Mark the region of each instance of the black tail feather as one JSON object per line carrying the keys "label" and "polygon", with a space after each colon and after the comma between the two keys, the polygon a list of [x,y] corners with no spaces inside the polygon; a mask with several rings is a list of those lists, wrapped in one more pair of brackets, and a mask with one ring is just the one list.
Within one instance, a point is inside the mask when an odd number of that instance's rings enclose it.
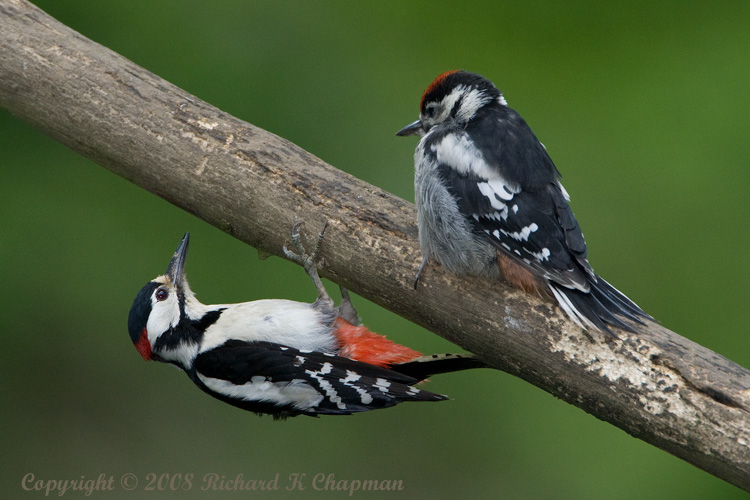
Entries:
{"label": "black tail feather", "polygon": [[654,319],[639,308],[636,304],[604,280],[597,276],[597,281],[590,282],[590,292],[584,292],[559,285],[553,282],[549,283],[550,288],[563,309],[576,323],[585,328],[587,324],[616,337],[608,326],[612,326],[630,332],[636,332],[631,326],[620,319],[620,317],[642,324],[644,319],[652,320]]}
{"label": "black tail feather", "polygon": [[619,311],[628,318],[641,324],[643,324],[642,318],[654,321],[654,318],[643,311],[640,307],[601,277],[597,276],[597,283],[593,284],[592,288],[596,288],[601,295],[605,295],[608,299],[612,301]]}
{"label": "black tail feather", "polygon": [[415,378],[419,380],[423,380],[433,375],[477,368],[490,368],[490,366],[476,358],[470,355],[448,354],[437,354],[429,356],[423,356],[404,363],[392,365],[390,368],[399,373]]}

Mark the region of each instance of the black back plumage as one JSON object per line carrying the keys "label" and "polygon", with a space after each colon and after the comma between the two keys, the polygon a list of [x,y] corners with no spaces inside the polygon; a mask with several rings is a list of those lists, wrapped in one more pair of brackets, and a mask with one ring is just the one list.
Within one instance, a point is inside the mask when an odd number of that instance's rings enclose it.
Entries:
{"label": "black back plumage", "polygon": [[537,191],[558,180],[561,176],[546,150],[523,118],[513,109],[496,102],[491,102],[477,112],[475,117],[466,124],[465,130],[472,138],[475,145],[504,178],[512,179],[526,190]]}

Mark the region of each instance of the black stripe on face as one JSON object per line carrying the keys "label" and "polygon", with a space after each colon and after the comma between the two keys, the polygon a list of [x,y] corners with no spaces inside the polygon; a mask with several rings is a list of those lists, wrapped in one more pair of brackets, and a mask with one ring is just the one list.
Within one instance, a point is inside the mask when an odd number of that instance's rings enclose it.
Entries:
{"label": "black stripe on face", "polygon": [[465,94],[466,96],[466,91],[464,91],[455,102],[450,112],[450,117],[454,119],[457,115],[460,109],[464,100]]}
{"label": "black stripe on face", "polygon": [[184,311],[184,297],[180,294],[179,300],[180,314],[180,320],[176,327],[171,328],[157,339],[154,345],[154,351],[169,350],[177,348],[181,343],[191,343],[195,344],[200,343],[207,328],[216,322],[222,314],[224,308],[206,313],[203,317],[196,320],[192,320],[187,317]]}

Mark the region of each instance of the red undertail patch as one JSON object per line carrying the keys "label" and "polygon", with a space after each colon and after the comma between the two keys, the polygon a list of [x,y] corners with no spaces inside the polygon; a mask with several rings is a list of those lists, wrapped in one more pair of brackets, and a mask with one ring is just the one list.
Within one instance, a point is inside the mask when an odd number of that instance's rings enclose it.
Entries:
{"label": "red undertail patch", "polygon": [[375,333],[363,326],[356,326],[339,317],[336,321],[336,329],[334,333],[337,337],[341,347],[338,355],[377,366],[387,367],[391,365],[406,362],[421,356],[421,353],[404,346],[395,343],[383,336]]}

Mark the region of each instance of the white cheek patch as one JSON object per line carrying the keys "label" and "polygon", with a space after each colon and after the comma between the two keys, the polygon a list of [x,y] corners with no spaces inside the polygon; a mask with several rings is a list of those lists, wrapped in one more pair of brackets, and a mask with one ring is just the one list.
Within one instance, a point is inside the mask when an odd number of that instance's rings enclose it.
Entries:
{"label": "white cheek patch", "polygon": [[451,93],[445,96],[442,100],[440,105],[441,112],[439,116],[435,118],[435,122],[441,123],[447,120],[456,102],[462,97],[466,90],[465,86],[461,85],[454,88]]}
{"label": "white cheek patch", "polygon": [[179,306],[176,294],[172,293],[165,301],[158,301],[152,295],[152,310],[147,322],[147,328],[149,340],[153,346],[156,339],[171,328],[177,326],[180,318]]}
{"label": "white cheek patch", "polygon": [[452,90],[441,102],[441,114],[436,118],[436,122],[440,123],[448,120],[454,107],[459,100],[461,101],[459,105],[455,119],[459,122],[466,122],[472,119],[478,110],[488,103],[492,99],[487,94],[475,88],[468,87],[464,85],[459,85]]}
{"label": "white cheek patch", "polygon": [[464,90],[464,94],[456,117],[458,121],[463,122],[471,120],[479,109],[485,105],[490,99],[486,94],[476,89],[472,89],[468,91]]}

